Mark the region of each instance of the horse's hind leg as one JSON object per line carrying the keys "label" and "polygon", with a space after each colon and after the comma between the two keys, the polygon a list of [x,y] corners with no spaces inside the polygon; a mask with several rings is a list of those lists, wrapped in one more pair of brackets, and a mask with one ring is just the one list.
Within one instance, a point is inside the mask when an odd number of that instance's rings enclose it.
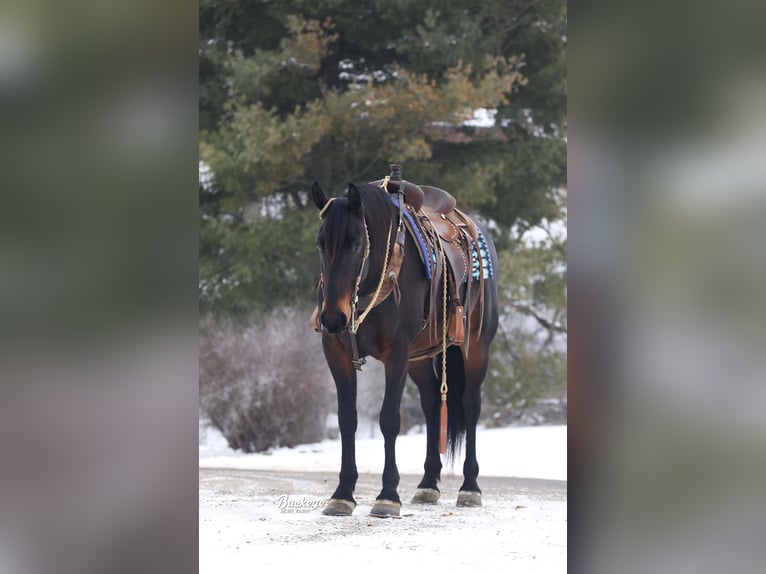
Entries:
{"label": "horse's hind leg", "polygon": [[426,420],[427,430],[427,437],[426,456],[424,466],[424,475],[413,498],[412,503],[436,503],[440,495],[438,484],[442,467],[441,459],[438,450],[439,414],[440,399],[438,390],[439,386],[432,364],[431,360],[421,360],[410,363],[409,373],[419,390],[421,406]]}
{"label": "horse's hind leg", "polygon": [[485,377],[488,365],[488,353],[480,342],[472,348],[468,358],[464,359],[465,371],[465,389],[462,402],[466,431],[466,456],[463,469],[464,481],[458,493],[457,506],[482,506],[481,492],[477,482],[479,467],[476,452],[476,429],[481,409],[481,385]]}
{"label": "horse's hind leg", "polygon": [[406,378],[409,351],[408,344],[393,344],[381,358],[385,367],[386,386],[383,403],[380,414],[380,426],[384,439],[385,461],[382,479],[382,489],[370,513],[371,515],[380,517],[399,516],[401,503],[397,490],[400,478],[396,464],[395,445],[401,423],[400,406]]}

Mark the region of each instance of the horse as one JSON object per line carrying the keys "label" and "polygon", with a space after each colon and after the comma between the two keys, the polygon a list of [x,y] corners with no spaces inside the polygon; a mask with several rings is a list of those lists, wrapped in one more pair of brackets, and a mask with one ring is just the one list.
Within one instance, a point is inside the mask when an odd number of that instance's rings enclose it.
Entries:
{"label": "horse", "polygon": [[[321,270],[317,293],[315,328],[320,329],[323,351],[337,390],[338,419],[342,451],[338,485],[322,513],[333,516],[350,516],[357,505],[353,495],[358,476],[355,457],[357,373],[365,357],[370,356],[382,362],[385,370],[385,391],[379,422],[384,441],[384,466],[381,489],[369,515],[380,517],[399,516],[401,501],[397,491],[400,479],[395,457],[395,442],[400,429],[400,404],[408,372],[418,388],[427,429],[426,452],[423,476],[412,499],[413,503],[436,504],[440,495],[438,485],[442,468],[439,443],[440,421],[440,383],[436,367],[444,365],[449,392],[446,399],[448,418],[446,433],[450,460],[465,442],[464,480],[458,494],[457,506],[482,506],[481,491],[477,482],[479,470],[476,453],[476,428],[481,408],[481,386],[487,371],[490,345],[498,326],[497,285],[494,277],[462,285],[463,293],[476,299],[483,293],[483,313],[469,314],[465,330],[465,344],[448,346],[443,364],[443,350],[432,359],[410,360],[413,342],[423,333],[429,311],[441,312],[441,304],[431,305],[434,293],[442,293],[444,278],[440,273],[428,279],[417,243],[411,235],[404,233],[401,267],[392,290],[382,301],[369,301],[378,298],[392,251],[396,249],[394,234],[401,220],[402,194],[397,205],[384,187],[363,183],[349,184],[345,196],[329,199],[317,181],[310,192],[321,218],[316,238]],[[497,269],[497,253],[489,236],[485,234],[487,255]],[[367,299],[363,323],[358,322],[356,305]]]}

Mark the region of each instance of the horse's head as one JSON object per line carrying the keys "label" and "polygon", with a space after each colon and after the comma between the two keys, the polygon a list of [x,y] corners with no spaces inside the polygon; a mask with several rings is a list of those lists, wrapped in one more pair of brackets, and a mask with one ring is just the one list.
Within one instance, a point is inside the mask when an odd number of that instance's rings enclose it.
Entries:
{"label": "horse's head", "polygon": [[329,200],[317,182],[312,185],[312,199],[320,211],[322,221],[317,234],[316,245],[320,253],[322,280],[321,286],[323,296],[320,320],[329,333],[337,334],[347,327],[351,318],[352,300],[356,292],[358,285],[366,271],[366,255],[369,241],[367,233],[360,193],[356,186],[350,183],[346,196]]}

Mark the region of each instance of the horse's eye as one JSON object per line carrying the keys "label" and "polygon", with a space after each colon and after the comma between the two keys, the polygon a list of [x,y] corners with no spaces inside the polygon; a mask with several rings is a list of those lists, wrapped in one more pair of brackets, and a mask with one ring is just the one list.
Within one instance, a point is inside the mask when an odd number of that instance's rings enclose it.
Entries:
{"label": "horse's eye", "polygon": [[362,243],[359,241],[357,241],[352,244],[351,248],[353,252],[357,252],[361,251],[362,247]]}
{"label": "horse's eye", "polygon": [[316,246],[320,251],[324,249],[324,240],[320,238],[319,240],[318,238],[315,244]]}

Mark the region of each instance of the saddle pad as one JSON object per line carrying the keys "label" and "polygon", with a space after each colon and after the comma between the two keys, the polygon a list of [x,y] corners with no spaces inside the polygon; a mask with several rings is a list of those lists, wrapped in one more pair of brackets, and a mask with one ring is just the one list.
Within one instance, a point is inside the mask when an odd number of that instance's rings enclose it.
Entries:
{"label": "saddle pad", "polygon": [[478,246],[478,254],[476,244],[472,242],[472,249],[473,253],[472,260],[473,261],[472,276],[473,280],[479,280],[483,269],[483,279],[488,279],[494,276],[494,272],[492,262],[487,243],[482,231],[477,226]]}
{"label": "saddle pad", "polygon": [[[432,275],[431,265],[425,262],[431,262],[430,251],[427,246],[426,242],[420,233],[419,226],[417,225],[409,211],[405,209],[403,213],[409,229],[411,233],[414,237],[421,253],[421,258],[424,263],[425,270],[427,279],[431,279]],[[390,199],[397,209],[399,208],[399,202],[397,196],[389,195]]]}

